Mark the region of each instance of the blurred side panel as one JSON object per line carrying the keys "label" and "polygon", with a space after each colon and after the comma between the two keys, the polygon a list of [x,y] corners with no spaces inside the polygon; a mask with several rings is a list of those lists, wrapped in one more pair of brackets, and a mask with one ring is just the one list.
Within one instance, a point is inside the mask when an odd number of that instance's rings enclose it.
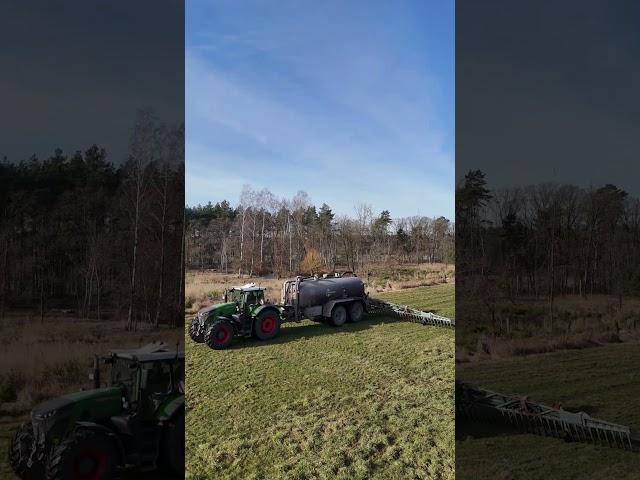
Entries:
{"label": "blurred side panel", "polygon": [[[126,463],[134,476],[140,467],[153,468],[160,458],[182,478],[184,394],[183,313],[184,123],[184,2],[175,1],[70,1],[60,2],[36,1],[6,1],[0,6],[2,55],[0,82],[0,358],[0,448],[10,453],[0,455],[0,478],[30,477],[70,478],[71,472],[84,478],[106,478]],[[155,472],[145,478],[159,478]]]}
{"label": "blurred side panel", "polygon": [[456,308],[457,312],[456,351],[456,477],[462,479],[615,478],[634,478],[640,466],[638,447],[640,387],[633,374],[640,359],[640,158],[638,144],[640,60],[639,4],[630,1],[526,2],[459,0],[456,6]]}

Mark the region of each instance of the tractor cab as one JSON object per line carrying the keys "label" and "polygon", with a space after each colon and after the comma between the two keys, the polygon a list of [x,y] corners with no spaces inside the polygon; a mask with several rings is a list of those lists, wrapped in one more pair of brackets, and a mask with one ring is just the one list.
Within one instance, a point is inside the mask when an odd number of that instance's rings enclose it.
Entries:
{"label": "tractor cab", "polygon": [[166,401],[173,397],[184,395],[184,352],[171,351],[163,346],[159,347],[149,346],[137,350],[122,352],[115,352],[104,358],[104,362],[111,365],[110,386],[115,387],[120,387],[122,392],[123,410],[140,415],[141,418],[153,418],[160,406]]}
{"label": "tractor cab", "polygon": [[225,303],[230,302],[235,302],[239,314],[249,315],[253,307],[264,304],[265,302],[264,293],[267,287],[261,287],[252,283],[239,287],[233,287],[225,291],[224,299]]}

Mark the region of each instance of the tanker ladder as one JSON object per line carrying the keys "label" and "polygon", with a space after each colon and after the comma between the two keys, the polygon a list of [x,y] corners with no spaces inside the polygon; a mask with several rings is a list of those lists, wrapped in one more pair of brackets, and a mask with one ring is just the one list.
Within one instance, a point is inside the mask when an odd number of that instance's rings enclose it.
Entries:
{"label": "tanker ladder", "polygon": [[377,299],[370,298],[367,302],[367,308],[369,313],[390,313],[413,322],[420,323],[424,325],[430,325],[448,327],[454,327],[456,322],[452,319],[432,313],[411,308],[405,305],[400,305],[387,302]]}
{"label": "tanker ladder", "polygon": [[505,423],[523,432],[559,438],[566,440],[637,451],[640,446],[640,438],[633,436],[630,427],[594,418],[584,412],[571,412],[558,407],[554,407],[531,401],[527,398],[498,393],[461,382],[456,382],[456,417],[462,419],[483,420],[494,423],[498,422]]}

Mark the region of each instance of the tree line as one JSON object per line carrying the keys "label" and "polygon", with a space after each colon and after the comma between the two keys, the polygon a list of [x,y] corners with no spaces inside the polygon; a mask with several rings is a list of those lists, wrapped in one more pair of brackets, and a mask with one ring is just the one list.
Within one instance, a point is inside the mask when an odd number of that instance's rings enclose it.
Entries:
{"label": "tree line", "polygon": [[621,305],[625,296],[640,295],[640,201],[613,184],[585,188],[573,185],[547,183],[515,188],[489,189],[484,173],[478,170],[468,172],[456,191],[457,257],[457,277],[461,295],[471,295],[473,284],[481,286],[484,297],[494,295],[507,299],[522,296],[531,296],[548,299],[551,315],[555,296],[571,294],[586,296],[597,294],[616,295]]}
{"label": "tree line", "polygon": [[0,164],[0,319],[11,309],[26,309],[42,319],[51,310],[71,310],[84,318],[123,318],[132,331],[140,323],[177,325],[182,323],[183,288],[184,174],[184,128],[163,126],[151,111],[140,111],[131,136],[127,160],[116,164],[109,160],[105,150],[95,145],[69,155],[57,148],[52,156],[42,159],[33,156],[27,160],[12,162],[5,158]]}
{"label": "tree line", "polygon": [[305,192],[300,191],[290,199],[278,198],[267,189],[256,190],[246,184],[241,192],[239,204],[233,207],[228,200],[186,208],[186,267],[193,269],[213,269],[229,273],[256,275],[272,274],[283,277],[299,273],[308,274],[346,270],[363,273],[369,266],[386,262],[454,262],[454,224],[444,217],[432,218],[420,216],[393,219],[387,209],[375,215],[369,205],[357,205],[354,216],[336,215],[327,203],[316,207]]}

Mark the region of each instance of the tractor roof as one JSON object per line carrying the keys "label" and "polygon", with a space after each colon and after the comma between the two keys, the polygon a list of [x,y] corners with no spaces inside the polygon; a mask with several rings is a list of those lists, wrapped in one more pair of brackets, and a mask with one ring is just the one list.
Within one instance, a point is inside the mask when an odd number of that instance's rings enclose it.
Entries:
{"label": "tractor roof", "polygon": [[229,289],[229,291],[231,291],[238,290],[243,292],[254,291],[262,291],[267,289],[267,287],[264,287],[258,286],[254,283],[250,283],[242,286],[236,286]]}
{"label": "tractor roof", "polygon": [[141,362],[148,362],[167,361],[177,359],[184,359],[184,351],[177,351],[175,347],[172,348],[164,343],[151,343],[134,350],[122,350],[112,351],[111,355],[117,358],[126,359]]}

